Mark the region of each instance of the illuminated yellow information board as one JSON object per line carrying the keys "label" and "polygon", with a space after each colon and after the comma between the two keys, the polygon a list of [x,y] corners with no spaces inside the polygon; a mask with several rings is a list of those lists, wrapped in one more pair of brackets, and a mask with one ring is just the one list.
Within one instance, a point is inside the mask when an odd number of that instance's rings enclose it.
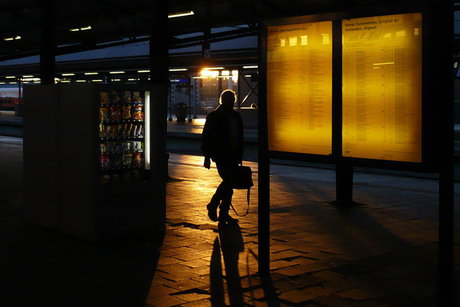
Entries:
{"label": "illuminated yellow information board", "polygon": [[342,20],[343,54],[343,95],[342,154],[346,157],[350,157],[410,162],[421,162],[422,150],[422,15],[418,13],[405,14]]}
{"label": "illuminated yellow information board", "polygon": [[267,106],[269,150],[274,151],[327,155],[331,154],[332,148],[332,21],[318,22],[268,27],[267,32]]}

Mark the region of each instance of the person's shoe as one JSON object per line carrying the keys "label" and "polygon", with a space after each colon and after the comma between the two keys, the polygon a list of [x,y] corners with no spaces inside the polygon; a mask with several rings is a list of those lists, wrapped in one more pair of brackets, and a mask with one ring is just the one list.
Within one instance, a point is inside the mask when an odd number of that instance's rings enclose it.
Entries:
{"label": "person's shoe", "polygon": [[217,207],[219,206],[216,206],[211,203],[210,202],[207,206],[208,213],[208,217],[213,221],[215,222],[218,221],[217,212]]}
{"label": "person's shoe", "polygon": [[231,217],[228,213],[229,212],[224,213],[220,212],[219,217],[219,222],[221,222],[231,224],[236,224],[240,221],[239,220]]}

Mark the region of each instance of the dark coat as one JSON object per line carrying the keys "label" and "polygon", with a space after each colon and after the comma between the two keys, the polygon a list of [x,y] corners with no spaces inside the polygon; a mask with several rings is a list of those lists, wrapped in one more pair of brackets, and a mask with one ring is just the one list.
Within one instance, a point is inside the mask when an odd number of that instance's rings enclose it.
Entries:
{"label": "dark coat", "polygon": [[201,148],[205,156],[210,158],[217,163],[223,161],[237,163],[242,163],[243,147],[243,124],[241,116],[238,112],[233,109],[226,109],[220,105],[216,110],[208,114],[202,135],[202,144]]}

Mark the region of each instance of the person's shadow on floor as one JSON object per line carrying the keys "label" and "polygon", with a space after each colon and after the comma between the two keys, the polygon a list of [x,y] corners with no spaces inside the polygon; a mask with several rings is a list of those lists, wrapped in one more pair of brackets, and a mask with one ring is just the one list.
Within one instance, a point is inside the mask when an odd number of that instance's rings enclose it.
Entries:
{"label": "person's shadow on floor", "polygon": [[241,230],[238,224],[230,225],[223,223],[219,223],[219,237],[216,238],[214,242],[214,247],[211,260],[210,281],[211,287],[211,296],[212,306],[225,306],[225,295],[223,281],[223,273],[221,261],[221,249],[224,258],[225,268],[225,272],[227,283],[227,288],[231,306],[244,306],[244,301],[238,267],[239,253],[244,251],[244,243]]}

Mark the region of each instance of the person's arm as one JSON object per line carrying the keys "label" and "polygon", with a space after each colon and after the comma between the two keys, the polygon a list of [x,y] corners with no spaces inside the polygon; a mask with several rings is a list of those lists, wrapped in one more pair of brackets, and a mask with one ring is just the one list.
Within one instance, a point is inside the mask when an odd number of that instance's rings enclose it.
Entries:
{"label": "person's arm", "polygon": [[208,115],[206,119],[206,120],[202,134],[202,143],[201,148],[205,157],[203,166],[208,169],[210,169],[211,164],[210,153],[209,155],[210,147],[209,149],[210,135],[211,131],[209,127],[212,120],[210,122],[209,118],[213,117]]}

